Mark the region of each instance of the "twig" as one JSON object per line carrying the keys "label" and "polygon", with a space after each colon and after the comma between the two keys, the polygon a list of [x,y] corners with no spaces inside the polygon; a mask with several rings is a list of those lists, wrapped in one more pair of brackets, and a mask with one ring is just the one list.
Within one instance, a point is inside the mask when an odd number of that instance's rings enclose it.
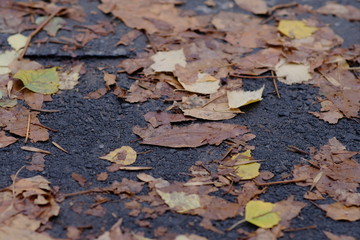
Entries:
{"label": "twig", "polygon": [[[280,99],[280,94],[278,90],[276,79],[277,78],[273,78],[273,83],[276,93],[278,98]],[[275,76],[273,71],[271,71],[273,77]]]}
{"label": "twig", "polygon": [[271,185],[282,184],[293,183],[306,181],[306,179],[290,179],[292,180],[277,181],[273,182],[259,183],[255,181],[255,184],[258,186],[266,186]]}
{"label": "twig", "polygon": [[60,110],[51,110],[43,109],[31,108],[31,110],[41,112],[45,112],[49,113],[60,112]]}
{"label": "twig", "polygon": [[284,78],[284,76],[250,76],[242,75],[230,74],[229,76],[235,77],[246,78],[254,79],[269,78]]}
{"label": "twig", "polygon": [[[14,176],[13,181],[12,192],[13,196],[13,200],[14,202],[15,196],[16,198],[15,193],[15,186],[16,180],[18,175],[25,166],[25,165],[23,166],[18,170]],[[12,205],[13,203],[12,201]]]}
{"label": "twig", "polygon": [[288,232],[299,231],[311,229],[314,229],[318,227],[315,225],[309,225],[311,226],[307,226],[298,228],[292,228],[284,229],[284,232]]}
{"label": "twig", "polygon": [[202,106],[202,108],[206,106],[216,100],[224,96],[225,94],[226,93],[222,94],[210,100]]}
{"label": "twig", "polygon": [[153,43],[149,35],[146,31],[144,31],[145,35],[148,40],[152,50],[153,50],[154,53],[157,53],[158,51],[156,47]]}
{"label": "twig", "polygon": [[18,59],[19,60],[21,60],[24,56],[25,55],[28,48],[30,44],[32,38],[44,28],[57,14],[65,9],[66,8],[62,7],[60,8],[49,16],[46,20],[41,23],[28,37],[24,48],[22,52],[22,53]]}
{"label": "twig", "polygon": [[302,154],[307,155],[311,154],[310,153],[303,150],[295,146],[291,145],[289,145],[287,149],[288,150],[293,152]]}
{"label": "twig", "polygon": [[53,141],[52,140],[52,144],[56,147],[62,151],[66,153],[70,153],[62,147],[57,143]]}
{"label": "twig", "polygon": [[58,130],[53,129],[49,127],[45,126],[41,124],[36,123],[32,123],[32,125],[35,125],[46,129],[54,132],[58,132]]}
{"label": "twig", "polygon": [[27,127],[25,137],[24,143],[27,143],[29,137],[30,131],[31,116],[31,112],[29,112],[28,116]]}

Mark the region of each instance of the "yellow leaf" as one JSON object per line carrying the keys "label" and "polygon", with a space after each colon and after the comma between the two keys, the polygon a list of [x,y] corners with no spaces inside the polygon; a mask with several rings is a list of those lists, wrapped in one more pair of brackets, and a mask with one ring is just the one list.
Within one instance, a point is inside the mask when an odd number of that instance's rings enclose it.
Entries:
{"label": "yellow leaf", "polygon": [[262,100],[262,94],[265,87],[264,85],[263,87],[255,91],[245,91],[241,89],[239,90],[231,91],[227,91],[227,95],[229,107],[232,108],[236,108],[247,105],[252,103],[257,102]]}
{"label": "yellow leaf", "polygon": [[275,205],[275,204],[258,200],[253,200],[255,201],[249,201],[246,206],[245,211],[245,220],[259,227],[264,228],[270,228],[274,226],[279,223],[281,219],[279,215],[277,213],[273,212],[272,211]]}
{"label": "yellow leaf", "polygon": [[183,49],[179,49],[181,50],[176,50],[165,52],[159,52],[152,56],[151,58],[154,62],[155,63],[150,66],[154,71],[159,72],[171,72],[175,70],[175,66],[178,64],[183,67],[187,66],[186,65],[186,60]]}
{"label": "yellow leaf", "polygon": [[299,39],[304,38],[311,36],[314,32],[318,30],[319,29],[315,27],[311,27],[305,24],[306,23],[302,21],[292,20],[281,20],[279,23],[278,28],[279,32],[291,38]]}
{"label": "yellow leaf", "polygon": [[7,40],[10,46],[17,51],[21,49],[26,45],[27,39],[28,38],[21,34],[17,34],[9,36]]}
{"label": "yellow leaf", "polygon": [[130,165],[136,161],[137,153],[129,146],[121,146],[123,147],[114,150],[107,154],[107,155],[100,157],[100,159],[107,160],[114,163],[124,165]]}
{"label": "yellow leaf", "polygon": [[[246,164],[249,160],[251,156],[251,152],[252,151],[248,150],[247,151],[235,155],[230,159],[235,160],[236,160],[235,166],[234,166],[237,177],[238,176],[243,180],[253,179],[254,178],[259,175],[259,172],[260,164],[255,162]],[[241,157],[244,156],[246,157]]]}
{"label": "yellow leaf", "polygon": [[201,207],[199,195],[195,194],[187,194],[184,192],[174,192],[168,193],[157,189],[156,191],[169,207],[180,213],[183,213],[188,211],[194,209]]}
{"label": "yellow leaf", "polygon": [[17,72],[14,76],[14,78],[16,78],[20,79],[23,83],[25,87],[34,92],[45,94],[52,94],[57,92],[58,91],[59,83],[59,77],[55,67],[54,67],[50,69],[28,70],[21,70]]}

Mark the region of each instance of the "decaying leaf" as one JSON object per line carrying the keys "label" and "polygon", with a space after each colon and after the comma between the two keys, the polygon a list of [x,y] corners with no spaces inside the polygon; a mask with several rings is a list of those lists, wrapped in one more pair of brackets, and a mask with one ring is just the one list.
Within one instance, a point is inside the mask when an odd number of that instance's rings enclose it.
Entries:
{"label": "decaying leaf", "polygon": [[57,92],[58,91],[59,83],[59,77],[55,67],[54,67],[50,69],[28,70],[21,70],[17,72],[14,76],[14,78],[18,78],[19,79],[23,82],[24,86],[30,90],[38,93],[47,94],[52,94]]}
{"label": "decaying leaf", "polygon": [[124,165],[129,165],[133,164],[136,160],[137,154],[130,146],[121,146],[123,147],[114,150],[107,154],[107,155],[100,157],[100,159],[107,160],[114,163]]}
{"label": "decaying leaf", "polygon": [[336,124],[339,120],[340,119],[344,117],[344,116],[339,110],[332,102],[328,100],[325,100],[321,102],[322,109],[321,107],[321,112],[309,112],[320,119],[332,124]]}
{"label": "decaying leaf", "polygon": [[270,228],[274,226],[280,222],[281,220],[280,216],[275,212],[273,212],[273,210],[275,206],[275,204],[258,200],[254,200],[248,202],[245,209],[245,220],[253,224],[262,228]]}
{"label": "decaying leaf", "polygon": [[257,102],[262,100],[262,94],[265,87],[264,85],[263,87],[255,91],[245,91],[243,90],[227,91],[228,104],[230,108],[236,108],[247,105],[252,103]]}
{"label": "decaying leaf", "polygon": [[281,20],[279,23],[278,28],[279,32],[291,38],[299,39],[304,38],[311,36],[314,32],[318,30],[318,28],[309,26],[303,21],[291,20]]}
{"label": "decaying leaf", "polygon": [[179,82],[183,87],[184,89],[190,92],[192,92],[204,94],[209,94],[217,92],[217,91],[220,87],[220,80],[206,73],[198,73],[196,79],[194,83],[189,84],[183,81],[180,77]]}
{"label": "decaying leaf", "polygon": [[0,55],[0,75],[10,73],[11,71],[9,67],[10,64],[17,58],[19,54],[14,50],[7,50],[9,51],[1,52]]}
{"label": "decaying leaf", "polygon": [[178,148],[189,147],[197,147],[202,145],[211,144],[219,145],[223,140],[236,137],[246,133],[249,131],[246,127],[238,125],[231,124],[217,123],[206,123],[204,124],[195,124],[183,127],[177,127],[161,126],[155,129],[150,126],[147,128],[141,128],[138,126],[133,127],[133,132],[143,138],[142,144],[154,145]]}
{"label": "decaying leaf", "polygon": [[[57,33],[66,23],[66,22],[63,18],[59,17],[54,17],[54,18],[50,20],[50,21],[44,28],[44,29],[50,36],[55,37]],[[38,17],[37,19],[36,17],[35,23],[39,25],[44,21],[46,20],[46,17]]]}

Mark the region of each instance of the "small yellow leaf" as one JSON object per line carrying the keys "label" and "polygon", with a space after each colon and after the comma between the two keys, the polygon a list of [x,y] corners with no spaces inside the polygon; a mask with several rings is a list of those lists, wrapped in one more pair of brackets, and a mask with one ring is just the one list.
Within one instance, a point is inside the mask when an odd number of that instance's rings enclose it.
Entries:
{"label": "small yellow leaf", "polygon": [[314,32],[318,30],[319,29],[315,27],[311,27],[305,24],[306,23],[302,21],[292,20],[281,20],[279,23],[278,28],[279,32],[291,38],[299,39],[304,38],[311,36]]}
{"label": "small yellow leaf", "polygon": [[263,87],[255,91],[245,91],[241,89],[239,90],[231,91],[227,91],[227,95],[229,107],[232,108],[236,108],[247,105],[252,103],[257,102],[262,100],[262,94],[265,87],[264,85]]}
{"label": "small yellow leaf", "polygon": [[249,201],[246,206],[245,211],[245,220],[259,227],[264,228],[270,228],[274,226],[279,223],[281,219],[279,215],[277,213],[273,212],[272,211],[275,205],[275,204],[258,200],[253,200],[255,201]]}
{"label": "small yellow leaf", "polygon": [[172,193],[164,192],[162,191],[157,189],[156,191],[169,207],[180,213],[183,213],[188,211],[194,209],[201,207],[199,195],[195,194],[187,194],[184,192],[170,192]]}
{"label": "small yellow leaf", "polygon": [[114,163],[124,165],[130,165],[136,161],[137,153],[129,146],[121,146],[123,147],[114,150],[107,154],[107,155],[100,157],[100,159],[107,160]]}
{"label": "small yellow leaf", "polygon": [[152,56],[151,58],[154,62],[155,63],[150,66],[155,72],[171,72],[175,70],[175,66],[178,64],[183,67],[187,66],[186,65],[186,60],[183,49],[179,49],[181,50],[176,50],[165,52],[159,52]]}
{"label": "small yellow leaf", "polygon": [[7,74],[11,72],[9,65],[18,57],[18,53],[14,50],[2,52],[0,54],[0,75],[5,74]]}
{"label": "small yellow leaf", "polygon": [[17,51],[24,47],[26,45],[27,39],[28,38],[21,34],[17,34],[9,36],[7,40],[10,46]]}
{"label": "small yellow leaf", "polygon": [[34,92],[45,94],[52,94],[57,92],[58,91],[59,83],[59,77],[55,67],[54,67],[50,69],[28,70],[21,70],[17,72],[14,76],[14,78],[16,78],[20,79],[23,83],[25,87]]}
{"label": "small yellow leaf", "polygon": [[[248,162],[251,156],[251,152],[252,151],[248,150],[247,151],[235,155],[230,159],[235,160],[236,160],[235,166],[234,166],[237,177],[238,176],[243,180],[253,179],[254,178],[259,175],[260,164],[255,162],[251,163],[246,163],[247,162]],[[246,164],[242,164],[242,163],[244,163]],[[246,156],[244,157],[241,156]]]}

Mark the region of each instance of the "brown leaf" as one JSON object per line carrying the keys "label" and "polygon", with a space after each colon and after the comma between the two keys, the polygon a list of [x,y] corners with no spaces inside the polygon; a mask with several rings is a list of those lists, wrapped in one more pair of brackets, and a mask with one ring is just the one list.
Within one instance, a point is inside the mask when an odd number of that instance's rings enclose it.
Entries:
{"label": "brown leaf", "polygon": [[165,112],[159,111],[157,112],[149,112],[144,115],[144,119],[148,122],[155,128],[162,125],[166,125],[175,122],[180,122],[194,120],[194,118],[184,116],[183,114],[173,114]]}
{"label": "brown leaf", "polygon": [[356,221],[360,219],[360,207],[354,207],[356,206],[351,207],[347,207],[339,202],[336,202],[332,204],[327,204],[319,205],[319,206],[322,210],[326,211],[326,216],[331,218],[335,220],[339,220]]}
{"label": "brown leaf", "polygon": [[356,238],[351,236],[341,235],[336,235],[332,233],[327,231],[323,231],[323,232],[329,240],[356,240]]}
{"label": "brown leaf", "polygon": [[87,180],[82,176],[81,175],[76,173],[72,173],[71,176],[77,183],[78,181],[78,184],[82,187],[84,187]]}
{"label": "brown leaf", "polygon": [[99,181],[106,181],[108,177],[108,173],[107,172],[103,172],[101,173],[96,175],[97,177],[95,178]]}
{"label": "brown leaf", "polygon": [[130,44],[137,38],[142,34],[141,31],[135,30],[131,30],[131,31],[121,36],[121,38],[115,45],[115,46],[122,45],[128,46]]}
{"label": "brown leaf", "polygon": [[98,99],[104,96],[108,91],[108,89],[106,88],[101,88],[93,92],[88,93],[84,98],[87,99]]}
{"label": "brown leaf", "polygon": [[29,166],[26,166],[26,169],[30,171],[43,171],[45,167],[45,161],[44,156],[47,156],[44,154],[38,153],[34,153],[32,157],[32,161],[31,161]]}
{"label": "brown leaf", "polygon": [[0,148],[3,148],[12,144],[16,142],[19,139],[13,138],[15,137],[7,136],[5,135],[5,131],[0,131]]}
{"label": "brown leaf", "polygon": [[350,5],[344,5],[333,2],[327,2],[326,5],[316,10],[318,13],[331,15],[335,15],[339,17],[347,19],[347,20],[358,21],[360,20],[360,9],[354,6]]}
{"label": "brown leaf", "polygon": [[250,1],[246,0],[235,0],[235,2],[239,7],[251,12],[255,14],[266,14],[268,10],[267,6],[266,1],[262,0],[254,0]]}
{"label": "brown leaf", "polygon": [[143,144],[162,146],[178,148],[189,147],[196,147],[208,144],[214,145],[218,145],[226,139],[237,137],[246,133],[250,131],[246,127],[238,125],[231,124],[217,123],[207,123],[203,124],[196,124],[190,125],[183,127],[177,127],[161,126],[155,129],[150,126],[147,128],[142,128],[138,126],[133,126],[133,132],[143,138]]}
{"label": "brown leaf", "polygon": [[105,208],[104,208],[100,205],[98,205],[94,207],[89,209],[84,212],[86,215],[90,215],[98,217],[102,217],[104,216],[106,212]]}
{"label": "brown leaf", "polygon": [[107,73],[108,72],[104,72],[104,80],[107,88],[111,88],[109,87],[116,84],[116,75]]}

